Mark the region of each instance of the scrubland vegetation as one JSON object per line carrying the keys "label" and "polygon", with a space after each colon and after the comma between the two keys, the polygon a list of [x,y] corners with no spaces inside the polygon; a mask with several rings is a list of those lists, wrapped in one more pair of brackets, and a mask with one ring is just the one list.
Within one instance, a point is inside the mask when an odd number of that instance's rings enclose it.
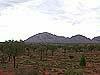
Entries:
{"label": "scrubland vegetation", "polygon": [[27,44],[22,41],[18,41],[11,40],[7,41],[6,41],[0,44],[0,68],[3,72],[6,75],[99,75],[100,69],[100,44]]}

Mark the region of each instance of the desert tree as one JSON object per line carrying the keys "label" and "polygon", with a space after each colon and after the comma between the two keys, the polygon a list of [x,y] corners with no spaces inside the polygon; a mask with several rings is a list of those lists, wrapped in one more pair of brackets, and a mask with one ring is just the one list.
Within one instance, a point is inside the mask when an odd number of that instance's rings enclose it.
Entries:
{"label": "desert tree", "polygon": [[40,54],[40,60],[43,60],[44,50],[45,52],[46,48],[45,46],[41,44],[42,45],[39,45],[37,49],[39,50]]}
{"label": "desert tree", "polygon": [[57,50],[57,46],[55,45],[48,45],[48,50],[52,51],[51,52],[52,57],[53,56],[55,51]]}
{"label": "desert tree", "polygon": [[4,45],[4,51],[7,55],[8,53],[9,59],[9,61],[12,56],[13,59],[14,67],[15,69],[16,61],[16,56],[17,56],[22,53],[23,53],[24,49],[23,45],[21,45],[23,44],[17,41],[11,40],[9,40],[5,42]]}
{"label": "desert tree", "polygon": [[88,44],[87,46],[88,50],[92,52],[93,51],[95,50],[95,45],[93,44]]}

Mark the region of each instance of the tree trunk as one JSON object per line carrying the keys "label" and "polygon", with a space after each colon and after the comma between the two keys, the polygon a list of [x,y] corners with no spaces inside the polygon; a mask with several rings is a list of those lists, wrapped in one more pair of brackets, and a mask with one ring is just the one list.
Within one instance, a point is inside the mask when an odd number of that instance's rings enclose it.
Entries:
{"label": "tree trunk", "polygon": [[48,50],[46,50],[46,57],[48,54]]}
{"label": "tree trunk", "polygon": [[48,52],[48,50],[46,50],[46,55],[45,53],[46,57],[46,61],[47,60]]}
{"label": "tree trunk", "polygon": [[66,50],[64,48],[64,57],[66,54]]}
{"label": "tree trunk", "polygon": [[54,51],[52,49],[52,57],[54,55]]}
{"label": "tree trunk", "polygon": [[4,58],[4,54],[2,57],[2,61],[0,62],[4,63],[5,62]]}
{"label": "tree trunk", "polygon": [[30,51],[28,49],[28,57],[30,55]]}
{"label": "tree trunk", "polygon": [[16,60],[14,55],[13,58],[14,63],[13,61],[14,64],[14,69],[16,66],[15,67],[16,63]]}
{"label": "tree trunk", "polygon": [[41,52],[40,55],[40,57],[41,55],[40,60],[42,60],[42,50],[39,52]]}
{"label": "tree trunk", "polygon": [[11,56],[10,54],[8,57],[8,61],[10,62]]}

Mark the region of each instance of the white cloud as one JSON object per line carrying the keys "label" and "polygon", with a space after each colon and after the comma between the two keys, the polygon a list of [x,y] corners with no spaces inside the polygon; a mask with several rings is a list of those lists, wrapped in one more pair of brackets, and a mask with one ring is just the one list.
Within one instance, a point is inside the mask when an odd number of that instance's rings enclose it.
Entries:
{"label": "white cloud", "polygon": [[[2,10],[1,12],[0,21],[0,35],[2,36],[0,39],[0,41],[3,41],[9,39],[25,39],[33,35],[34,34],[41,32],[50,32],[59,35],[63,36],[63,35],[67,37],[69,36],[70,37],[73,35],[77,34],[81,34],[91,38],[100,34],[99,32],[100,28],[100,26],[98,26],[100,22],[98,18],[100,17],[99,10],[100,12],[99,8],[100,4],[99,5],[98,0],[83,0],[85,1],[79,0],[29,0],[31,1],[26,0],[18,1],[19,0],[14,1],[14,0],[11,2],[11,0],[9,0],[7,3],[13,2],[14,4],[15,1],[15,6],[11,7],[7,7],[7,8]],[[18,4],[17,5],[16,3],[20,3]],[[28,2],[25,2],[26,1]]]}

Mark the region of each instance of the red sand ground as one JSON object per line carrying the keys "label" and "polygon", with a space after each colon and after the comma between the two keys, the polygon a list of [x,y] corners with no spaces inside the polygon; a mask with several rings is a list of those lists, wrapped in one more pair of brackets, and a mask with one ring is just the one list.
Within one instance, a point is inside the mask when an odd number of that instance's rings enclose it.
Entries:
{"label": "red sand ground", "polygon": [[0,75],[15,75],[13,70],[8,70],[4,71],[3,69],[0,69]]}

